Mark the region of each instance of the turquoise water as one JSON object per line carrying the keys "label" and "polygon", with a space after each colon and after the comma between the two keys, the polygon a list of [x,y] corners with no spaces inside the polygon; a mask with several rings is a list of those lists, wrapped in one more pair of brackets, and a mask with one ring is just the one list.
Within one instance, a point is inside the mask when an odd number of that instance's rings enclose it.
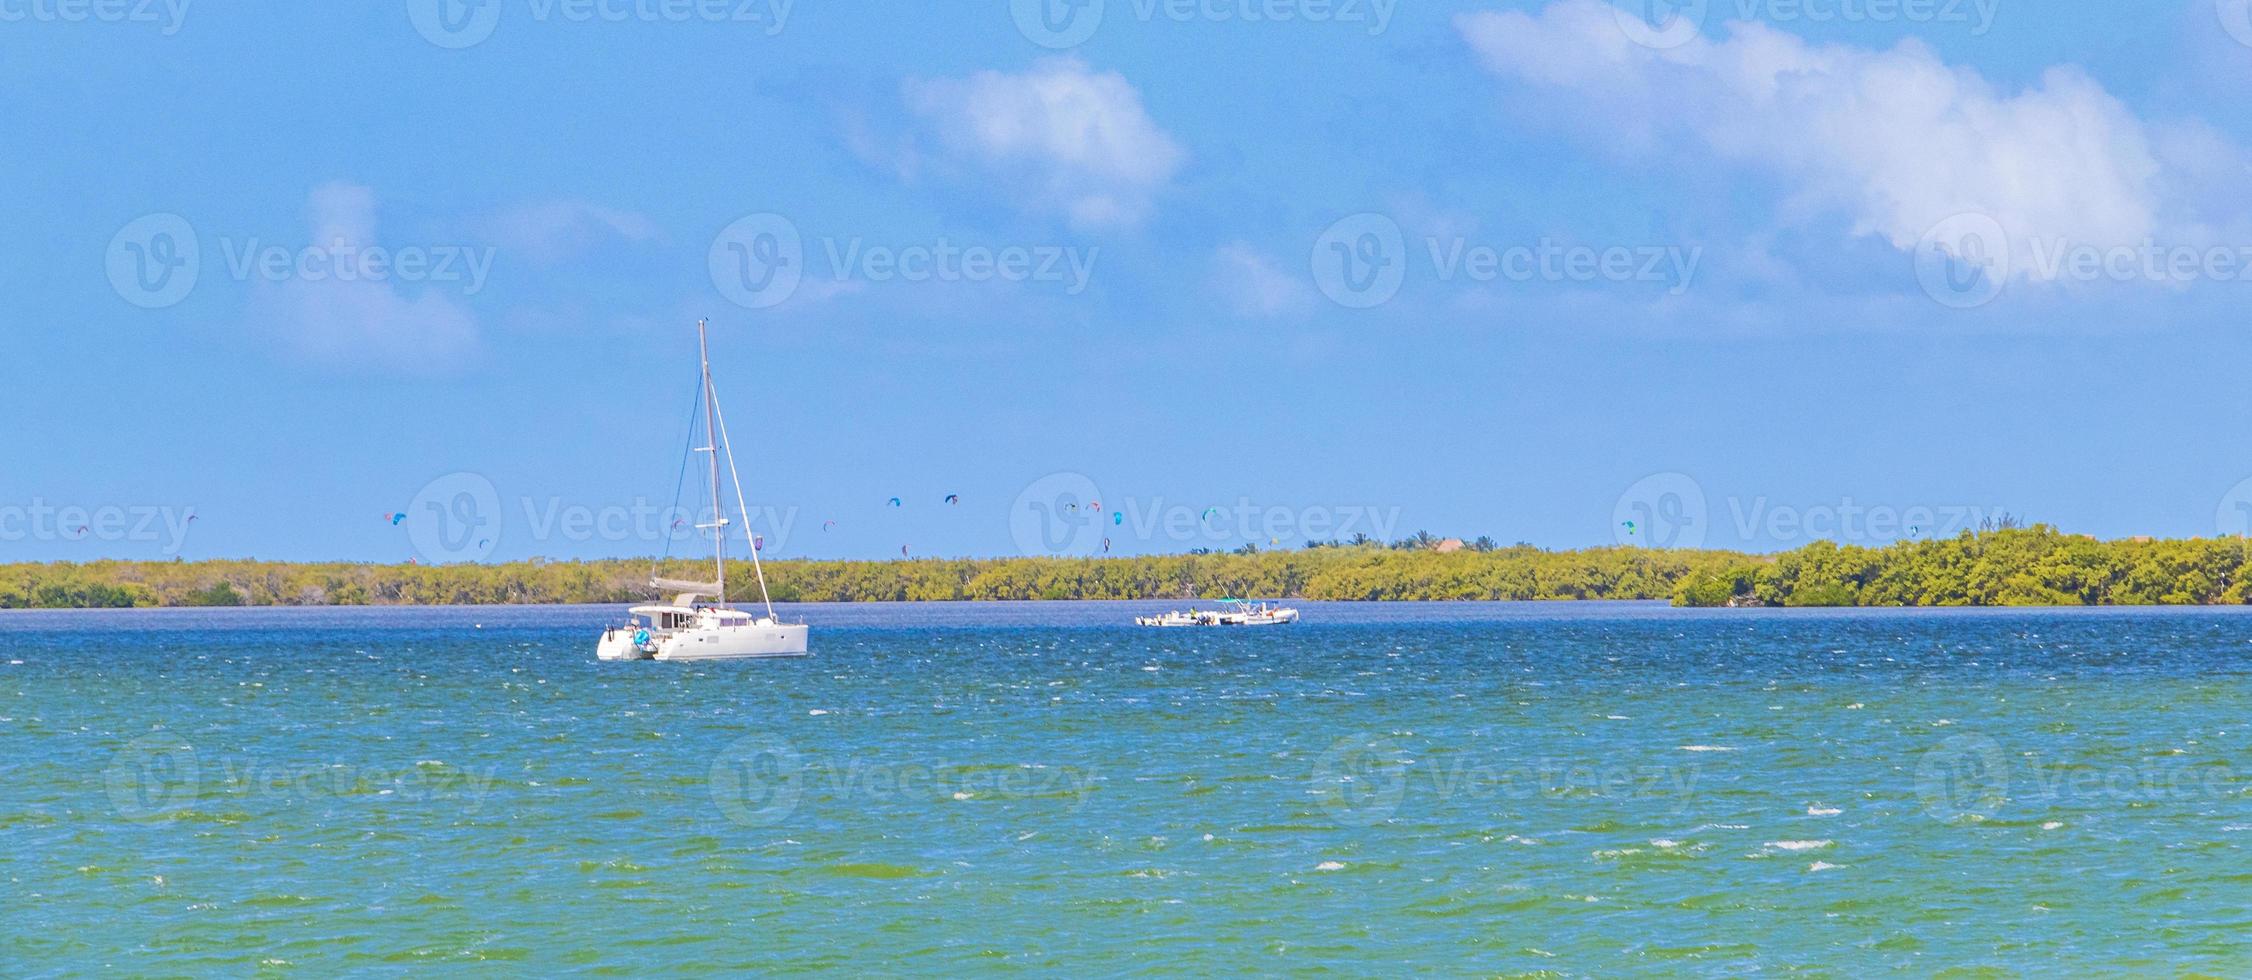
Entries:
{"label": "turquoise water", "polygon": [[801,970],[1174,972],[1424,969],[1499,975],[1968,973],[1972,975],[2252,973],[2252,616],[2229,612],[1692,612],[1640,605],[1323,606],[1296,628],[1242,631],[1138,631],[1116,625],[1146,604],[808,608],[817,656],[803,661],[689,667],[593,662],[591,633],[611,608],[47,613],[0,615],[0,975],[398,972],[482,964],[492,973]]}

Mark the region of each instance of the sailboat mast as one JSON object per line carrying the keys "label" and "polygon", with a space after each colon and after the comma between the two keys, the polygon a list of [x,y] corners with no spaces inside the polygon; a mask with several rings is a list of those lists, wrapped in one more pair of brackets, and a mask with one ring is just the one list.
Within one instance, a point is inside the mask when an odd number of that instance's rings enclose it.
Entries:
{"label": "sailboat mast", "polygon": [[716,411],[716,403],[709,360],[707,320],[700,319],[698,324],[702,390],[705,408],[709,478],[713,512],[714,560],[719,594],[716,598],[719,607],[726,608],[727,594],[724,552],[725,528],[728,522],[720,493],[721,487],[718,460],[720,442]]}
{"label": "sailboat mast", "polygon": [[716,409],[716,389],[714,395],[715,412],[719,426],[719,445],[726,454],[729,464],[729,472],[738,500],[738,508],[745,525],[746,537],[762,603],[769,621],[776,619],[763,571],[760,542],[753,531],[751,519],[724,418],[724,412]]}

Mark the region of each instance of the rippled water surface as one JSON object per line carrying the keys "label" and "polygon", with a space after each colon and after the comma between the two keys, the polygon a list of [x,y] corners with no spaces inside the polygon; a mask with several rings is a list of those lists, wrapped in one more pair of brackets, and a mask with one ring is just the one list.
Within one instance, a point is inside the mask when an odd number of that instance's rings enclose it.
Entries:
{"label": "rippled water surface", "polygon": [[806,607],[817,655],[802,661],[693,666],[595,663],[591,635],[613,608],[167,611],[0,614],[0,974],[393,971],[488,962],[509,973],[855,969],[1116,972],[1417,968],[1495,974],[1992,973],[2252,974],[2252,616],[2228,611],[1687,612],[1642,605],[1320,606],[1296,628],[1157,632],[1120,627],[1142,604]]}

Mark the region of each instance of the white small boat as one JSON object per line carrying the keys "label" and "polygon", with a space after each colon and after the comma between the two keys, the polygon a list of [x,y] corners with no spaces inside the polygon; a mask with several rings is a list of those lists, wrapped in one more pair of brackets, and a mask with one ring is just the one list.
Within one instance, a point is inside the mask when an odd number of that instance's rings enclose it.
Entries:
{"label": "white small boat", "polygon": [[1206,625],[1202,620],[1206,614],[1194,610],[1188,612],[1172,611],[1159,616],[1135,617],[1136,625],[1147,627],[1176,628]]}
{"label": "white small boat", "polygon": [[[749,512],[711,376],[706,322],[698,321],[701,370],[699,398],[706,444],[691,451],[707,453],[712,521],[695,527],[712,535],[715,580],[707,583],[651,577],[651,587],[674,591],[673,602],[631,607],[626,623],[606,629],[596,644],[599,660],[710,661],[807,656],[809,627],[802,623],[784,623],[775,615],[763,575],[759,541],[750,529]],[[763,616],[733,609],[727,603],[725,543],[732,520],[721,502],[720,457],[725,454],[764,611]],[[698,597],[713,601],[699,604]]]}
{"label": "white small boat", "polygon": [[1137,626],[1160,628],[1251,626],[1270,626],[1294,623],[1301,617],[1297,609],[1270,602],[1250,602],[1234,599],[1223,599],[1221,610],[1204,610],[1172,611],[1159,616],[1135,617]]}

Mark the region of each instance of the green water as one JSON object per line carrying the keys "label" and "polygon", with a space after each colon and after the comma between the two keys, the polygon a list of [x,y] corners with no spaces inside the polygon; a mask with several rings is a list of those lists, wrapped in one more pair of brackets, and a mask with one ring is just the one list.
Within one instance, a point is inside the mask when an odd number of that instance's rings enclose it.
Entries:
{"label": "green water", "polygon": [[2230,612],[1681,612],[1645,606],[1307,606],[1308,623],[1270,631],[1138,631],[1116,625],[1147,606],[808,607],[817,655],[805,661],[692,667],[593,662],[591,632],[612,609],[145,612],[0,616],[0,975],[405,972],[474,967],[495,974],[791,971],[1174,973],[1420,970],[1491,975],[1746,974],[2163,975],[2252,973],[2252,617]]}

